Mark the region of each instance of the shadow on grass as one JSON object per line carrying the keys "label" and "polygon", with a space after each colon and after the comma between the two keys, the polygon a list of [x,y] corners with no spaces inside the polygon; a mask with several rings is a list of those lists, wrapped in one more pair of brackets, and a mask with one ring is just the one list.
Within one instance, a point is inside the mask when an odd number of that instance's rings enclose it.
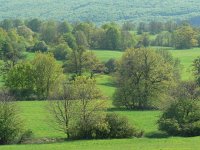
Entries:
{"label": "shadow on grass", "polygon": [[112,107],[114,108],[109,108],[106,110],[110,112],[121,111],[135,111],[133,110],[128,110],[125,108],[116,108]]}
{"label": "shadow on grass", "polygon": [[167,138],[171,137],[166,133],[157,131],[158,132],[153,132],[145,134],[145,137],[155,139]]}
{"label": "shadow on grass", "polygon": [[111,87],[114,87],[115,89],[116,85],[117,84],[113,83],[108,82],[110,83],[100,83],[99,85]]}
{"label": "shadow on grass", "polygon": [[138,109],[140,108],[136,109],[132,109],[122,108],[117,108],[114,107],[106,109],[111,112],[116,111],[125,111],[129,112],[138,111],[142,112],[140,111],[144,112],[147,111],[145,112],[150,111],[159,111],[157,110],[152,108],[146,109]]}

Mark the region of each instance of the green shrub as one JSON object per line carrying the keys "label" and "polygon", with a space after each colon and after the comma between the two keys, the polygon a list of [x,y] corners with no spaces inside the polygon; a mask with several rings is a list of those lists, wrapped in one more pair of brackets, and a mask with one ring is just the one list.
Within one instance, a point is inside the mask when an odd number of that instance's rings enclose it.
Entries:
{"label": "green shrub", "polygon": [[8,93],[4,91],[0,91],[0,145],[16,143],[18,142],[23,132],[22,126],[22,122],[20,118],[19,117],[16,104],[12,101],[13,99]]}
{"label": "green shrub", "polygon": [[94,124],[91,124],[93,123],[87,125],[87,128],[85,128],[81,122],[80,122],[75,125],[69,130],[71,139],[105,139],[118,138],[122,138],[141,137],[143,134],[143,132],[139,132],[129,123],[127,118],[125,117],[120,116],[116,114],[110,113],[108,113],[105,117],[100,119]]}
{"label": "green shrub", "polygon": [[164,112],[158,122],[159,126],[159,129],[166,132],[170,135],[177,136],[199,136],[200,134],[200,109],[198,105],[195,101],[187,100],[179,100],[174,102],[164,111]]}
{"label": "green shrub", "polygon": [[139,132],[129,123],[127,118],[125,117],[123,117],[113,113],[108,113],[106,116],[106,120],[108,123],[110,131],[109,134],[109,138],[124,138],[137,137],[141,137],[143,135],[143,131]]}
{"label": "green shrub", "polygon": [[110,130],[109,131],[109,126],[107,122],[106,123],[104,118],[101,119],[95,121],[97,122],[95,122],[91,123],[91,122],[87,124],[87,127],[85,127],[84,123],[83,123],[80,121],[79,120],[76,124],[72,125],[70,129],[69,130],[69,134],[71,139],[103,139],[108,138]]}

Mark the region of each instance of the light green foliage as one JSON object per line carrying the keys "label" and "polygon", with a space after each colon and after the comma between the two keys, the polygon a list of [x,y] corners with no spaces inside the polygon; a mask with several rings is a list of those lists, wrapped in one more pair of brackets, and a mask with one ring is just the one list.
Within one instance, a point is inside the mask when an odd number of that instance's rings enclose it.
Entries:
{"label": "light green foliage", "polygon": [[139,49],[130,49],[125,52],[120,62],[119,63],[117,81],[118,85],[116,90],[114,104],[119,107],[125,107],[129,109],[145,109],[157,107],[155,101],[159,101],[160,104],[162,99],[168,95],[168,89],[172,87],[174,81],[173,78],[173,66],[169,62],[167,63],[162,56],[158,54],[152,49],[141,48]]}
{"label": "light green foliage", "polygon": [[191,26],[187,25],[185,26],[183,26],[176,30],[175,31],[173,36],[174,46],[175,48],[180,49],[189,49],[195,46],[198,46],[197,36],[196,38],[197,33]]}
{"label": "light green foliage", "polygon": [[57,88],[59,88],[55,86],[58,86],[61,81],[62,78],[63,80],[63,71],[60,64],[58,64],[52,54],[48,53],[47,54],[37,53],[35,57],[32,62],[33,66],[34,73],[35,85],[36,95],[37,95],[39,99],[47,99],[50,94],[52,89]]}
{"label": "light green foliage", "polygon": [[64,77],[63,72],[61,65],[57,63],[56,59],[54,58],[52,54],[48,53],[49,54],[36,53],[34,59],[29,62],[21,62],[10,69],[7,75],[6,76],[6,81],[5,85],[11,89],[17,97],[18,98],[31,98],[28,96],[32,96],[37,95],[37,98],[42,100],[43,99],[47,99],[50,95],[54,88],[59,88],[59,85],[61,81]]}
{"label": "light green foliage", "polygon": [[19,26],[17,29],[17,33],[21,36],[22,36],[29,42],[33,42],[33,38],[34,32],[33,34],[32,30],[25,26]]}
{"label": "light green foliage", "polygon": [[17,64],[7,73],[5,81],[5,86],[10,88],[11,91],[15,93],[17,97],[21,97],[28,98],[30,94],[34,92],[35,85],[33,73],[34,73],[33,67],[31,63],[29,62],[21,62]]}

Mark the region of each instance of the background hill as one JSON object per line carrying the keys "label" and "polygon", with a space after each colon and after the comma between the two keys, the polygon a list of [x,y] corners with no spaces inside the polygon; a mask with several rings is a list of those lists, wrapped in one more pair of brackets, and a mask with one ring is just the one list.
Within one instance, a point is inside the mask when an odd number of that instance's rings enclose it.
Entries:
{"label": "background hill", "polygon": [[146,0],[91,0],[58,0],[60,1],[54,0],[0,0],[0,20],[7,18],[18,18],[27,19],[34,18],[63,20],[64,19],[72,22],[79,21],[85,21],[89,20],[98,24],[106,22],[114,21],[118,22],[131,21],[137,21],[160,20],[164,21],[171,19],[182,20],[198,16],[200,12],[200,4],[199,0],[150,0],[152,1]]}

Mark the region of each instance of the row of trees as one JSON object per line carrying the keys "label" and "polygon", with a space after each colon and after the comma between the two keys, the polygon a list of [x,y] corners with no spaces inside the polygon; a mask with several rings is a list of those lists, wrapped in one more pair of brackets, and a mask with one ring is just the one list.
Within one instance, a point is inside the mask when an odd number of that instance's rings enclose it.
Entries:
{"label": "row of trees", "polygon": [[33,19],[28,21],[16,20],[8,20],[6,19],[0,23],[0,25],[2,28],[0,31],[1,35],[0,40],[0,44],[1,58],[12,58],[14,63],[15,62],[22,57],[22,52],[27,51],[35,52],[36,51],[40,51],[44,52],[49,51],[53,52],[56,57],[61,60],[65,60],[69,51],[77,50],[78,48],[83,47],[86,49],[99,49],[122,50],[135,47],[160,46],[174,47],[178,49],[185,49],[194,47],[199,46],[199,29],[192,27],[186,23],[181,24],[177,24],[173,22],[168,22],[164,23],[158,22],[153,21],[148,24],[143,23],[139,23],[137,31],[134,24],[129,22],[123,24],[122,27],[114,23],[103,24],[100,28],[92,23],[83,22],[79,23],[71,24],[67,22],[43,21],[37,19]]}

